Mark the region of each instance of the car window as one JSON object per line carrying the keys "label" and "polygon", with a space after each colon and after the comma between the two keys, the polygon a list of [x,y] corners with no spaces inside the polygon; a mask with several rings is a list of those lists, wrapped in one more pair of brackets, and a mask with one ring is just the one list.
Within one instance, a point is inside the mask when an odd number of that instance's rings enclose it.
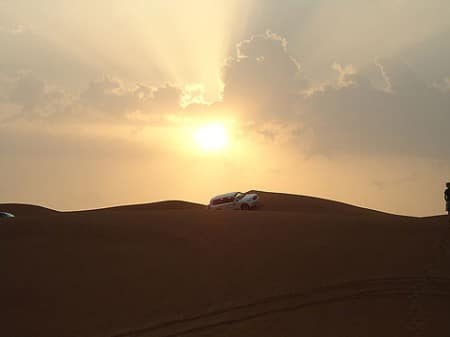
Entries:
{"label": "car window", "polygon": [[235,196],[235,198],[236,200],[240,200],[244,195],[243,193],[237,193]]}
{"label": "car window", "polygon": [[213,205],[217,205],[222,204],[226,202],[224,198],[216,198],[218,199],[214,199],[212,203]]}
{"label": "car window", "polygon": [[234,197],[232,195],[231,197],[227,197],[221,198],[213,199],[211,203],[213,205],[217,205],[232,202],[234,201]]}
{"label": "car window", "polygon": [[212,205],[217,205],[221,203],[222,199],[218,198],[219,199],[213,199],[212,201]]}

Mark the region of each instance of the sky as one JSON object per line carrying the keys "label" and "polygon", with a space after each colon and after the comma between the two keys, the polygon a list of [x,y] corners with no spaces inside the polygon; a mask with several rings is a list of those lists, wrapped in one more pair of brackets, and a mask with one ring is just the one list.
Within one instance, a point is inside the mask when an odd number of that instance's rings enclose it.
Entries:
{"label": "sky", "polygon": [[18,202],[38,204],[62,210],[74,210],[170,199],[181,199],[207,203],[212,196],[230,191],[265,190],[322,197],[398,214],[422,216],[444,213],[443,190],[450,175],[450,2],[434,0],[345,0],[339,1],[313,0],[180,0],[90,1],[44,0],[38,1],[0,0],[0,202]]}

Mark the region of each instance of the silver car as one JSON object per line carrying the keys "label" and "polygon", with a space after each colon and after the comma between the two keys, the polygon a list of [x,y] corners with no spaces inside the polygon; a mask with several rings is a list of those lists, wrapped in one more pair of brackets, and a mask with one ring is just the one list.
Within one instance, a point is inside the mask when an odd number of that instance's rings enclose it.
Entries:
{"label": "silver car", "polygon": [[257,207],[259,203],[259,196],[255,193],[250,193],[233,192],[229,193],[216,196],[209,201],[208,209],[218,209],[249,210]]}

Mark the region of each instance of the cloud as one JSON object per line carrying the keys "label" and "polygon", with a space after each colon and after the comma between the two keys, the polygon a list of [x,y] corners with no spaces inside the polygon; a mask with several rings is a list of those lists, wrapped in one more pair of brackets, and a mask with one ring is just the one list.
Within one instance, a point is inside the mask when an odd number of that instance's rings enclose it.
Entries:
{"label": "cloud", "polygon": [[385,83],[383,90],[387,92],[388,93],[393,93],[392,84],[390,79],[385,69],[384,68],[383,64],[382,64],[376,59],[375,58],[374,63],[378,69],[384,81],[384,85]]}
{"label": "cloud", "polygon": [[[291,146],[315,153],[330,155],[359,155],[363,154],[404,155],[432,157],[450,157],[447,136],[450,123],[450,99],[447,76],[442,76],[440,82],[428,83],[421,79],[418,70],[395,59],[373,57],[371,65],[361,70],[352,65],[335,62],[328,66],[335,71],[335,76],[318,85],[306,78],[300,61],[290,53],[288,39],[269,31],[253,36],[237,44],[235,54],[227,59],[222,69],[223,92],[220,101],[210,104],[203,99],[204,88],[197,84],[181,86],[168,84],[156,86],[139,83],[131,83],[109,75],[92,81],[78,94],[71,94],[40,79],[32,73],[23,73],[16,78],[2,81],[2,87],[8,88],[2,100],[20,107],[23,115],[64,121],[76,118],[80,122],[101,118],[125,122],[145,124],[163,120],[171,115],[195,117],[199,114],[214,116],[219,111],[224,111],[240,120],[242,125],[250,125],[249,130],[263,136],[267,140],[275,140],[280,133],[291,138]],[[374,73],[383,81],[379,87],[372,82]]]}
{"label": "cloud", "polygon": [[103,79],[90,82],[88,88],[81,93],[80,98],[80,103],[85,106],[100,112],[113,115],[122,115],[138,109],[141,95],[146,95],[145,88],[126,88],[120,80],[105,76]]}
{"label": "cloud", "polygon": [[358,80],[350,86],[329,86],[324,90],[315,92],[302,101],[304,108],[301,118],[307,134],[313,151],[330,155],[348,154],[365,155],[369,154],[382,155],[400,155],[450,158],[450,149],[447,144],[450,121],[449,109],[450,105],[450,96],[422,82],[415,76],[414,71],[401,64],[390,64],[383,67],[385,76],[389,76],[392,91],[376,89],[362,74],[358,74]]}
{"label": "cloud", "polygon": [[342,65],[337,63],[333,63],[332,68],[333,69],[339,73],[337,74],[339,74],[337,83],[339,88],[340,87],[344,88],[355,84],[355,78],[356,72],[355,68],[351,65],[342,66]]}
{"label": "cloud", "polygon": [[180,108],[180,101],[182,94],[182,90],[178,87],[174,85],[166,85],[150,89],[152,94],[144,99],[142,109],[145,111],[156,113],[172,113],[177,112]]}
{"label": "cloud", "polygon": [[267,30],[265,34],[254,36],[238,44],[236,50],[236,55],[228,59],[222,71],[224,84],[223,97],[223,103],[232,111],[236,111],[246,119],[258,122],[262,120],[266,121],[284,121],[293,117],[297,113],[296,96],[305,85],[306,80],[303,76],[299,63],[288,52],[288,44],[286,39]]}
{"label": "cloud", "polygon": [[142,84],[127,86],[120,79],[104,76],[103,79],[91,82],[86,90],[81,93],[80,98],[80,105],[89,108],[106,116],[114,118],[126,119],[131,116],[136,116],[139,114],[141,121],[145,121],[145,117],[149,117],[153,115],[167,115],[177,113],[180,109],[180,102],[182,94],[182,90],[176,86],[167,84],[159,87],[153,87]]}
{"label": "cloud", "polygon": [[81,122],[90,122],[102,120],[119,121],[125,122],[134,119],[139,113],[141,122],[145,122],[155,115],[162,116],[166,114],[176,114],[180,109],[180,101],[182,94],[182,90],[176,86],[166,84],[159,87],[154,87],[142,84],[126,85],[122,80],[109,76],[105,76],[98,80],[90,81],[87,88],[78,93],[70,93],[62,88],[50,85],[32,73],[22,73],[15,76],[1,78],[0,85],[2,92],[0,99],[0,104],[10,104],[18,107],[19,111],[2,122],[18,119],[40,118],[53,121],[66,122],[74,121]]}
{"label": "cloud", "polygon": [[[330,79],[317,86],[310,85],[303,75],[299,62],[288,51],[288,40],[269,31],[265,34],[255,36],[238,44],[236,55],[229,59],[223,70],[224,91],[222,105],[230,107],[230,111],[239,111],[239,115],[242,120],[255,122],[257,126],[253,130],[271,140],[281,133],[290,133],[293,148],[298,146],[311,153],[324,154],[328,156],[351,155],[400,155],[442,158],[449,158],[448,135],[450,120],[450,97],[448,93],[445,79],[435,86],[421,80],[416,71],[411,66],[393,59],[375,59],[371,66],[384,83],[380,89],[372,83],[368,70],[360,71],[350,64],[345,65],[334,62],[331,66],[337,75],[337,79]],[[292,126],[298,129],[292,134]]]}
{"label": "cloud", "polygon": [[38,105],[42,103],[46,100],[47,90],[45,82],[35,77],[31,74],[28,74],[23,77],[19,78],[12,89],[10,94],[9,99],[11,103],[19,105],[25,110],[31,110],[35,109]]}
{"label": "cloud", "polygon": [[[20,118],[32,119],[41,118],[52,118],[57,115],[64,114],[70,105],[72,98],[61,89],[49,86],[46,82],[31,73],[21,73],[12,77],[3,77],[0,84],[3,94],[0,98],[0,104],[7,104],[13,113],[3,112],[0,116],[0,122],[4,123],[8,121]],[[5,119],[2,119],[2,115],[9,116]],[[17,107],[15,109],[10,107]]]}
{"label": "cloud", "polygon": [[438,81],[437,81],[433,83],[433,87],[443,92],[443,93],[450,92],[450,77],[446,77]]}

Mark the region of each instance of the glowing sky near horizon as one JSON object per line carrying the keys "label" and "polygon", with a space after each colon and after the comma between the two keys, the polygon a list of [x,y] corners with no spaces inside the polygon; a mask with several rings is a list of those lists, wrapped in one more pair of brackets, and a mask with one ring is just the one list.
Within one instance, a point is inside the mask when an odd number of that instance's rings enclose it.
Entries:
{"label": "glowing sky near horizon", "polygon": [[23,202],[40,204],[60,209],[77,209],[165,199],[182,199],[205,202],[213,195],[232,190],[258,189],[319,196],[401,214],[424,215],[443,213],[442,193],[445,182],[450,179],[450,149],[447,144],[450,128],[450,2],[389,0],[331,2],[324,0],[238,0],[108,1],[5,0],[0,2],[0,170],[4,182],[0,194],[0,202]]}

